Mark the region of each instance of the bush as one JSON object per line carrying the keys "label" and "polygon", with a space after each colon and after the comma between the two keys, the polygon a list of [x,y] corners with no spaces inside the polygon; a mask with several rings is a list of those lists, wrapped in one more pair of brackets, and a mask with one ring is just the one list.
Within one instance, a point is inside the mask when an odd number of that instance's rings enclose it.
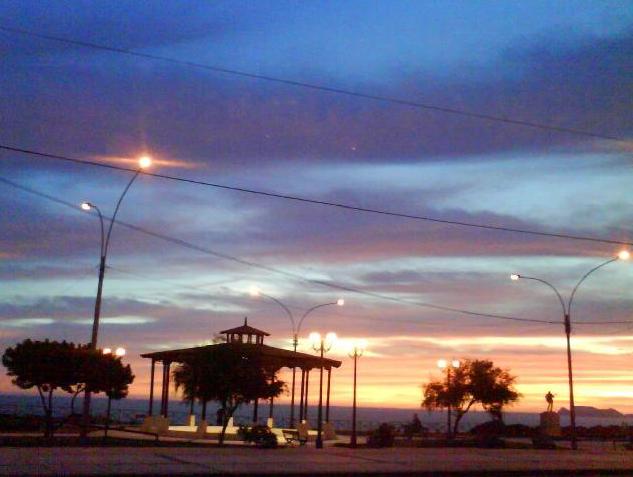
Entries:
{"label": "bush", "polygon": [[39,431],[45,427],[44,417],[38,416],[19,416],[7,414],[0,414],[0,429],[6,432],[25,431]]}
{"label": "bush", "polygon": [[378,448],[385,447],[391,447],[394,445],[395,435],[396,434],[395,427],[387,423],[384,423],[379,426],[379,428],[371,432],[368,439],[367,444],[370,447]]}
{"label": "bush", "polygon": [[241,434],[246,442],[253,442],[256,446],[264,448],[276,448],[278,444],[276,435],[272,433],[271,429],[269,427],[261,425],[256,425],[249,429],[245,428],[239,430],[238,433]]}
{"label": "bush", "polygon": [[505,435],[506,426],[501,420],[492,420],[478,425],[471,429],[471,434],[474,434],[476,443],[479,447],[494,448],[504,447],[506,443],[500,438]]}

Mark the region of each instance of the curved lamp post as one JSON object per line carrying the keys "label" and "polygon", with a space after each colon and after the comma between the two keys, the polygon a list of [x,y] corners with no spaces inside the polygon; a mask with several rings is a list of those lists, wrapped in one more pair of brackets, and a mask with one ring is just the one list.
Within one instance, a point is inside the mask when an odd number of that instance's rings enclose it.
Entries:
{"label": "curved lamp post", "polygon": [[450,401],[451,387],[451,369],[455,369],[459,368],[461,364],[459,360],[451,360],[450,362],[444,359],[439,359],[437,363],[438,368],[447,370],[447,392],[448,396],[447,403],[447,440],[450,440],[452,436],[451,421],[451,405]]}
{"label": "curved lamp post", "polygon": [[353,398],[352,421],[352,432],[350,442],[350,447],[356,448],[357,444],[357,431],[356,427],[357,415],[357,403],[356,399],[357,383],[357,361],[363,354],[368,343],[364,340],[360,340],[353,344],[353,348],[349,355],[354,361],[353,384]]}
{"label": "curved lamp post", "polygon": [[[298,338],[301,328],[301,326],[306,317],[316,310],[323,307],[335,305],[339,306],[343,306],[345,302],[344,300],[339,298],[336,302],[330,302],[317,305],[312,307],[305,311],[297,323],[291,310],[282,302],[276,298],[263,292],[258,287],[251,287],[249,294],[254,297],[263,296],[273,301],[283,309],[289,318],[292,326],[293,340],[293,351],[296,352],[298,345]],[[291,406],[290,413],[290,428],[294,427],[295,390],[296,378],[296,368],[293,367],[292,376]]]}
{"label": "curved lamp post", "polygon": [[[114,223],[122,202],[128,191],[142,170],[150,166],[152,161],[149,156],[144,156],[139,159],[139,167],[134,174],[124,189],[118,200],[113,214],[111,218],[106,233],[104,222],[104,218],[100,209],[92,203],[86,201],[81,204],[81,209],[87,211],[96,210],[100,221],[101,238],[100,247],[100,260],[97,292],[94,309],[94,314],[91,338],[89,345],[91,349],[97,349],[99,324],[101,307],[103,285],[106,266],[107,255]],[[84,397],[83,414],[82,418],[83,424],[81,432],[82,438],[87,435],[90,417],[90,407],[91,393],[86,389]]]}
{"label": "curved lamp post", "polygon": [[317,434],[316,443],[316,448],[319,449],[323,448],[322,431],[323,431],[322,418],[322,398],[323,376],[323,362],[324,354],[331,349],[337,338],[336,334],[332,332],[328,333],[323,338],[318,332],[314,332],[309,335],[309,340],[314,350],[320,354],[320,372],[319,389],[318,412]]}
{"label": "curved lamp post", "polygon": [[540,278],[516,274],[510,274],[511,280],[517,281],[521,279],[532,280],[542,283],[554,291],[561,305],[564,319],[564,326],[566,338],[567,360],[568,372],[569,394],[571,434],[571,446],[575,451],[578,447],[576,431],[575,410],[573,387],[572,359],[570,342],[571,328],[571,309],[574,297],[580,285],[594,272],[609,264],[618,260],[628,260],[631,254],[627,251],[623,250],[616,256],[594,267],[584,274],[574,287],[566,303],[556,287],[547,281]]}

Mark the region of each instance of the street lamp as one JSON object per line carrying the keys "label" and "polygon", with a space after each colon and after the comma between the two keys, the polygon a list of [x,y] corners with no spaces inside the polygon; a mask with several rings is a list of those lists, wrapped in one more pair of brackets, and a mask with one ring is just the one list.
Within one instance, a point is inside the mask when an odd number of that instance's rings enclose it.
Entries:
{"label": "street lamp", "polygon": [[618,260],[628,260],[630,257],[630,252],[626,250],[622,250],[614,257],[594,267],[584,274],[574,287],[566,303],[556,287],[544,279],[516,274],[510,274],[511,280],[516,281],[521,279],[532,280],[539,282],[547,286],[554,291],[561,305],[563,313],[566,339],[568,374],[571,435],[571,447],[575,450],[578,448],[577,441],[575,415],[575,409],[573,387],[572,357],[571,352],[570,338],[571,332],[571,309],[574,297],[580,285],[594,272],[609,264]]}
{"label": "street lamp", "polygon": [[349,355],[350,357],[354,359],[353,388],[353,399],[352,422],[352,431],[350,443],[350,447],[356,448],[357,444],[357,434],[356,430],[357,412],[356,392],[357,390],[357,361],[363,354],[367,344],[366,340],[360,340],[353,344],[353,348]]}
{"label": "street lamp", "polygon": [[[107,405],[106,416],[106,423],[104,433],[104,438],[107,438],[110,424],[111,407],[111,403],[112,397],[110,392],[108,390],[107,394],[108,400]],[[122,358],[126,353],[125,348],[119,347],[114,351],[114,355],[118,358]],[[112,354],[112,349],[108,347],[103,348],[102,352],[104,355],[108,355]]]}
{"label": "street lamp", "polygon": [[459,360],[451,360],[450,362],[444,359],[439,359],[437,363],[438,368],[447,370],[447,439],[450,440],[452,436],[451,423],[451,403],[450,399],[451,395],[451,369],[455,369],[459,368],[461,364]]}
{"label": "street lamp", "polygon": [[[92,203],[86,201],[82,202],[80,206],[82,210],[87,211],[96,210],[100,221],[101,240],[100,251],[100,260],[97,292],[94,309],[94,314],[91,338],[89,345],[90,349],[97,349],[98,334],[101,306],[103,285],[106,266],[107,255],[110,243],[111,235],[114,223],[120,207],[123,200],[131,186],[139,175],[141,171],[151,165],[151,158],[148,156],[142,156],[139,160],[139,167],[134,174],[124,189],[117,202],[106,233],[104,223],[104,218],[100,209]],[[86,437],[90,418],[90,407],[91,393],[87,388],[84,395],[81,437]]]}
{"label": "street lamp", "polygon": [[[126,348],[119,347],[114,351],[114,355],[117,357],[121,357],[125,356],[126,352]],[[102,354],[106,355],[113,354],[113,351],[111,348],[107,347],[102,349]]]}
{"label": "street lamp", "polygon": [[[283,309],[291,321],[293,337],[293,351],[296,352],[298,345],[298,338],[302,324],[306,317],[316,310],[323,307],[335,305],[340,306],[344,306],[345,302],[344,299],[340,298],[335,302],[329,302],[314,306],[308,309],[301,317],[297,324],[295,326],[295,319],[291,310],[282,302],[276,298],[263,292],[257,287],[254,286],[250,288],[249,292],[251,296],[256,297],[263,296],[273,301]],[[291,408],[290,409],[290,427],[294,428],[295,389],[296,379],[296,368],[293,366],[292,373]]]}
{"label": "street lamp", "polygon": [[309,335],[309,340],[314,350],[320,353],[320,374],[319,389],[318,414],[316,448],[320,449],[323,448],[322,431],[322,398],[323,376],[323,360],[325,352],[329,351],[332,347],[337,338],[336,334],[332,332],[328,333],[323,338],[318,332],[314,332]]}

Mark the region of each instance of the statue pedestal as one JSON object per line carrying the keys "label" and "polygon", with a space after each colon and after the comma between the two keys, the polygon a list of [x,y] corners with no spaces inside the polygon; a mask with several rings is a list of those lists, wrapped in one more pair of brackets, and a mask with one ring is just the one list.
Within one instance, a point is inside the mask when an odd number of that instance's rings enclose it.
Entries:
{"label": "statue pedestal", "polygon": [[540,414],[540,425],[539,429],[542,436],[546,436],[555,437],[561,436],[560,418],[558,414],[554,412],[544,412]]}

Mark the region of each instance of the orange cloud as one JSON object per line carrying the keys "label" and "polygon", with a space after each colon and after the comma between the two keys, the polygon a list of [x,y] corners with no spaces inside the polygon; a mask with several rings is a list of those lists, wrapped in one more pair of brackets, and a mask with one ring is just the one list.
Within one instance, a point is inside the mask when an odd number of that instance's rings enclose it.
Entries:
{"label": "orange cloud", "polygon": [[[157,167],[163,167],[187,169],[195,169],[203,167],[205,166],[198,162],[163,158],[151,155],[152,161],[152,166]],[[93,159],[99,162],[131,168],[137,168],[139,159],[135,157],[107,156],[95,156]]]}

